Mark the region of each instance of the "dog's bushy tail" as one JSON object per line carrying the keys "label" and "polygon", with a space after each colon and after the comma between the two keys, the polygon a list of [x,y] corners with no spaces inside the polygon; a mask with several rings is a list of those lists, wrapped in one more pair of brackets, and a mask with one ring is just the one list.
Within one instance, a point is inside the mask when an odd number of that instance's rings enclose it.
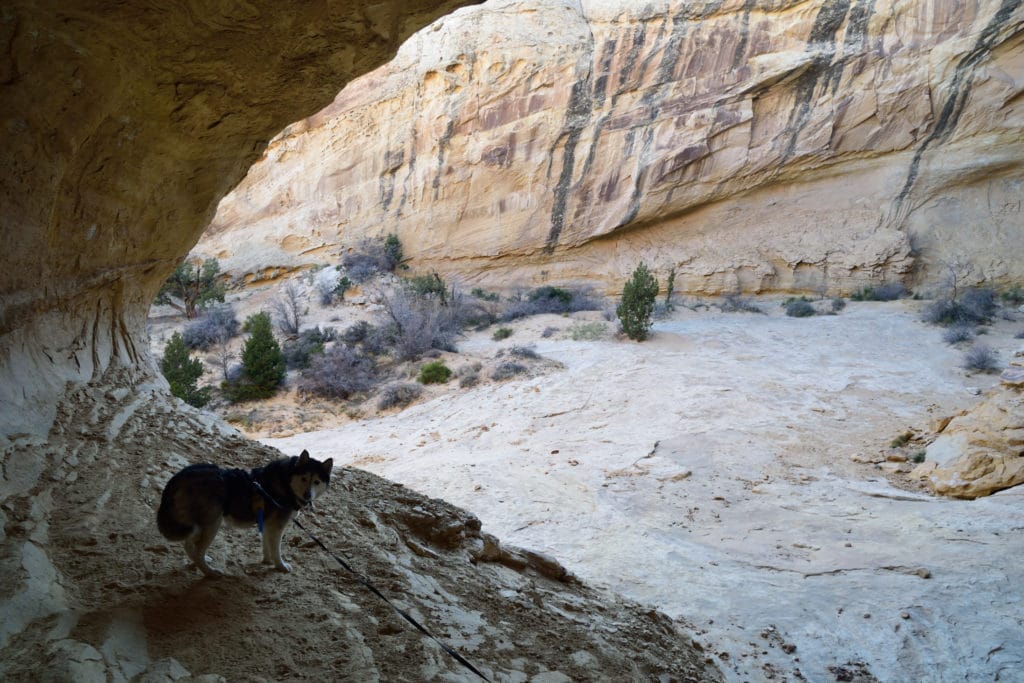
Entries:
{"label": "dog's bushy tail", "polygon": [[174,496],[177,482],[171,481],[163,492],[157,515],[158,529],[165,538],[172,541],[181,541],[188,537],[194,530],[194,525],[184,523],[178,519],[175,513]]}

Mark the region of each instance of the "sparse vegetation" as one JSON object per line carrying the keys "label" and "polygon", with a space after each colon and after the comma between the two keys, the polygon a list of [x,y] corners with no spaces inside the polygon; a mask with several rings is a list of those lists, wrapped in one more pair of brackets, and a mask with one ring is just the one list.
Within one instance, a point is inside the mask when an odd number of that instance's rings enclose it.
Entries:
{"label": "sparse vegetation", "polygon": [[495,341],[501,341],[508,338],[513,334],[513,330],[508,327],[499,327],[492,335],[492,339]]}
{"label": "sparse vegetation", "polygon": [[451,369],[447,367],[443,361],[437,360],[421,365],[417,379],[421,384],[442,384],[448,382],[452,375]]}
{"label": "sparse vegetation", "polygon": [[924,309],[923,320],[928,323],[945,326],[958,325],[976,325],[988,322],[995,312],[996,306],[995,292],[990,288],[968,288],[957,299],[952,297],[935,300]]}
{"label": "sparse vegetation", "polygon": [[203,407],[210,399],[211,388],[207,387],[198,388],[197,383],[203,372],[203,365],[199,359],[191,357],[182,336],[179,332],[175,332],[167,344],[161,363],[161,371],[168,382],[172,394],[189,404],[196,407]]}
{"label": "sparse vegetation", "polygon": [[343,344],[335,344],[321,354],[315,356],[311,359],[308,369],[303,372],[298,387],[300,393],[332,398],[347,399],[356,394],[369,391],[377,380],[377,372],[375,364],[371,357]]}
{"label": "sparse vegetation", "polygon": [[410,278],[406,281],[408,285],[414,293],[422,297],[435,296],[442,305],[447,305],[449,292],[446,284],[439,274],[435,272],[428,275],[415,276]]}
{"label": "sparse vegetation", "polygon": [[844,298],[838,297],[834,297],[831,301],[831,312],[835,314],[845,309],[847,303]]}
{"label": "sparse vegetation", "polygon": [[891,301],[896,300],[902,297],[906,294],[906,288],[900,283],[887,283],[877,286],[866,286],[859,289],[850,295],[851,300],[856,301]]}
{"label": "sparse vegetation", "polygon": [[373,327],[370,323],[364,320],[360,320],[347,328],[340,335],[341,340],[350,345],[354,345],[363,342],[372,333]]}
{"label": "sparse vegetation", "polygon": [[783,304],[787,316],[800,318],[805,317],[810,317],[816,315],[816,311],[811,301],[805,297],[789,298]]}
{"label": "sparse vegetation", "polygon": [[976,336],[971,325],[959,324],[951,327],[943,333],[942,338],[944,342],[951,345],[972,340]]}
{"label": "sparse vegetation", "polygon": [[460,368],[458,372],[459,382],[459,386],[462,388],[468,388],[476,385],[479,380],[479,372],[481,367],[479,363],[476,364]]}
{"label": "sparse vegetation", "polygon": [[664,301],[664,307],[667,313],[674,310],[674,305],[672,302],[672,296],[674,292],[674,286],[676,274],[676,270],[674,266],[671,268],[667,277],[666,290]]}
{"label": "sparse vegetation", "polygon": [[409,287],[403,286],[394,290],[382,292],[381,301],[385,314],[385,322],[380,327],[380,342],[386,344],[393,356],[399,361],[414,360],[430,349],[456,351],[455,340],[462,332],[464,310],[459,297],[451,297],[445,306],[435,295],[419,295]]}
{"label": "sparse vegetation", "polygon": [[470,291],[471,296],[484,301],[493,302],[498,302],[501,298],[497,293],[484,291],[482,288],[475,288]]}
{"label": "sparse vegetation", "polygon": [[570,338],[575,341],[596,341],[607,337],[607,326],[604,322],[586,322],[578,322],[572,325],[569,330]]}
{"label": "sparse vegetation", "polygon": [[723,312],[742,312],[764,314],[764,310],[754,303],[750,297],[744,297],[737,293],[724,296],[720,307]]}
{"label": "sparse vegetation", "polygon": [[509,361],[504,361],[496,366],[491,375],[492,380],[500,381],[508,379],[527,372],[527,368],[521,364]]}
{"label": "sparse vegetation", "polygon": [[344,301],[345,294],[348,290],[352,289],[354,284],[350,278],[346,276],[342,276],[337,281],[333,288],[329,291],[331,296],[327,297],[326,303],[331,303],[335,298],[339,301]]}
{"label": "sparse vegetation", "polygon": [[185,261],[178,265],[161,287],[154,303],[168,305],[185,314],[187,319],[195,319],[200,309],[215,301],[224,302],[225,288],[216,280],[220,269],[219,262],[215,259],[207,259],[202,261]]}
{"label": "sparse vegetation", "polygon": [[543,286],[528,293],[519,295],[508,300],[503,311],[498,315],[499,319],[506,322],[529,316],[548,313],[559,314],[565,314],[585,310],[595,310],[600,307],[587,290],[574,290],[550,286]]}
{"label": "sparse vegetation", "polygon": [[514,346],[509,349],[510,355],[518,358],[532,360],[536,360],[540,359],[539,354],[532,348],[520,346]]}
{"label": "sparse vegetation", "polygon": [[318,326],[314,328],[305,330],[293,340],[285,342],[282,348],[287,369],[304,369],[309,367],[312,357],[323,352],[326,344],[336,338],[335,332],[331,327],[321,330]]}
{"label": "sparse vegetation", "polygon": [[912,432],[906,432],[894,438],[890,444],[890,448],[901,448],[911,441],[914,436]]}
{"label": "sparse vegetation", "polygon": [[187,324],[182,333],[184,343],[191,349],[207,350],[217,344],[237,336],[239,332],[239,324],[234,311],[230,304],[209,309],[202,316]]}
{"label": "sparse vegetation", "polygon": [[378,409],[385,410],[395,407],[404,407],[408,405],[422,394],[422,388],[419,384],[403,383],[397,383],[386,386],[383,390],[378,401]]}
{"label": "sparse vegetation", "polygon": [[989,346],[982,344],[977,344],[970,349],[965,353],[962,365],[963,368],[971,371],[989,373],[998,371],[1000,368],[996,354]]}
{"label": "sparse vegetation", "polygon": [[642,261],[634,271],[631,277],[624,286],[620,303],[616,310],[619,319],[623,330],[629,338],[638,341],[644,341],[648,336],[651,326],[655,300],[658,290],[658,283]]}
{"label": "sparse vegetation", "polygon": [[1024,304],[1024,288],[1019,284],[1015,284],[1005,290],[1000,295],[1001,297],[1008,305],[1017,306]]}
{"label": "sparse vegetation", "polygon": [[402,247],[397,235],[390,234],[385,237],[369,238],[363,240],[347,254],[342,258],[342,265],[348,278],[354,283],[364,283],[379,272],[392,272],[398,265],[402,259]]}
{"label": "sparse vegetation", "polygon": [[910,458],[911,462],[918,464],[922,463],[926,458],[926,451],[922,450],[914,453]]}
{"label": "sparse vegetation", "polygon": [[548,326],[544,328],[541,334],[541,338],[549,338],[558,332],[560,329],[552,326]]}
{"label": "sparse vegetation", "polygon": [[261,312],[248,317],[245,327],[250,333],[243,348],[241,374],[237,379],[225,381],[222,386],[225,396],[232,402],[266,398],[272,396],[285,379],[286,368],[284,356],[277,341],[273,335],[270,318],[267,313]]}

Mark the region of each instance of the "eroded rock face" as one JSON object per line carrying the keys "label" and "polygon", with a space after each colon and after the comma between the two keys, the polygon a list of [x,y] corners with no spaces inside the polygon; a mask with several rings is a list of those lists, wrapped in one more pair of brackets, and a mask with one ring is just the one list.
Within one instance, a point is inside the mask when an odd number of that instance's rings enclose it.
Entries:
{"label": "eroded rock face", "polygon": [[987,395],[981,403],[951,420],[927,450],[927,460],[912,471],[912,475],[920,478],[936,493],[957,498],[973,499],[1024,483],[1024,359],[1024,348],[1015,355],[1006,371],[1002,373],[1000,385]]}
{"label": "eroded rock face", "polygon": [[1024,98],[1024,9],[1020,0],[894,2],[889,0],[711,2],[599,0],[493,1],[438,22],[404,46],[392,63],[348,86],[326,110],[287,129],[223,204],[199,248],[238,275],[258,275],[262,269],[337,262],[340,251],[365,236],[397,231],[415,268],[457,275],[467,283],[503,286],[584,280],[615,290],[641,258],[663,275],[673,265],[678,268],[677,289],[706,292],[820,289],[843,292],[868,283],[910,277],[916,256],[925,280],[930,268],[957,254],[975,263],[975,277],[1024,278],[1021,199],[1024,182]]}
{"label": "eroded rock face", "polygon": [[112,365],[149,371],[143,320],[158,286],[198,238],[222,196],[238,182],[272,136],[291,121],[324,107],[346,82],[384,63],[410,33],[465,2],[452,0],[317,3],[300,10],[265,0],[243,3],[211,2],[158,12],[150,3],[32,2],[15,0],[0,7],[0,117],[5,135],[0,154],[0,237],[5,267],[0,272],[0,443],[46,433],[65,385],[99,377]]}

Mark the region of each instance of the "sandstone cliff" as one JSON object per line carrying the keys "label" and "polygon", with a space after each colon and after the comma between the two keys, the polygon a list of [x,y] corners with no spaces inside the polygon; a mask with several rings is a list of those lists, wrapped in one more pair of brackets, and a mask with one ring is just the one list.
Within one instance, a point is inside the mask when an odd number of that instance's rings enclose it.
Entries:
{"label": "sandstone cliff", "polygon": [[158,11],[145,2],[106,3],[16,0],[0,6],[0,115],[5,133],[0,158],[0,241],[5,267],[0,272],[0,449],[11,439],[46,434],[65,386],[99,378],[110,366],[150,369],[143,322],[156,290],[207,225],[220,198],[239,181],[273,135],[290,122],[321,109],[350,80],[386,62],[410,33],[465,2],[446,0],[316,3],[300,13],[269,0],[242,3],[210,1],[176,11]]}
{"label": "sandstone cliff", "polygon": [[325,111],[290,126],[274,141],[243,183],[225,198],[199,249],[218,258],[236,275],[336,261],[341,250],[367,235],[399,234],[415,269],[435,269],[470,282],[495,286],[583,280],[616,289],[640,258],[663,272],[678,267],[677,288],[703,292],[819,289],[841,292],[886,278],[926,283],[934,266],[957,255],[974,262],[976,276],[995,280],[1024,278],[1024,135],[1024,9],[1020,0],[983,0],[976,2],[865,0],[778,1],[495,0],[437,22],[403,46],[393,62],[349,85]]}
{"label": "sandstone cliff", "polygon": [[[144,319],[157,288],[197,239],[221,199],[284,124],[322,108],[346,81],[383,63],[410,33],[464,2],[457,0],[283,3],[260,0],[176,3],[15,0],[0,7],[0,116],[5,132],[0,158],[0,432],[0,680],[182,680],[195,673],[199,680],[282,680],[458,680],[467,673],[433,644],[394,621],[390,610],[310,553],[306,570],[273,582],[245,559],[217,586],[182,569],[154,528],[153,511],[161,483],[183,463],[209,460],[249,467],[279,454],[242,439],[209,414],[195,413],[170,396],[149,355]],[[502,547],[468,514],[357,472],[339,472],[339,490],[327,510],[332,545],[357,551],[365,570],[496,680],[634,678],[720,679],[719,675],[667,616],[569,582],[550,558]],[[254,539],[248,535],[232,558],[242,558]],[[655,645],[637,657],[634,643]],[[431,532],[435,523],[454,536]]]}

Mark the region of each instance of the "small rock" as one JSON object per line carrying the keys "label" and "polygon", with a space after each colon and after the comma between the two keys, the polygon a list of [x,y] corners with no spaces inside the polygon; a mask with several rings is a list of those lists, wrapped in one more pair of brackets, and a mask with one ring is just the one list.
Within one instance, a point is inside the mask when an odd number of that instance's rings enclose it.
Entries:
{"label": "small rock", "polygon": [[908,612],[904,611],[900,613],[900,617],[905,620],[910,618],[910,614]]}
{"label": "small rock", "polygon": [[1002,371],[1000,376],[1000,380],[1003,385],[1015,388],[1024,388],[1024,368],[1011,366]]}
{"label": "small rock", "polygon": [[930,579],[932,576],[931,572],[925,568],[920,568],[915,572],[920,578],[925,579]]}
{"label": "small rock", "polygon": [[886,460],[891,463],[902,463],[907,461],[907,457],[900,453],[891,453],[886,456]]}
{"label": "small rock", "polygon": [[787,654],[791,654],[796,651],[797,647],[794,643],[782,643],[781,649]]}

